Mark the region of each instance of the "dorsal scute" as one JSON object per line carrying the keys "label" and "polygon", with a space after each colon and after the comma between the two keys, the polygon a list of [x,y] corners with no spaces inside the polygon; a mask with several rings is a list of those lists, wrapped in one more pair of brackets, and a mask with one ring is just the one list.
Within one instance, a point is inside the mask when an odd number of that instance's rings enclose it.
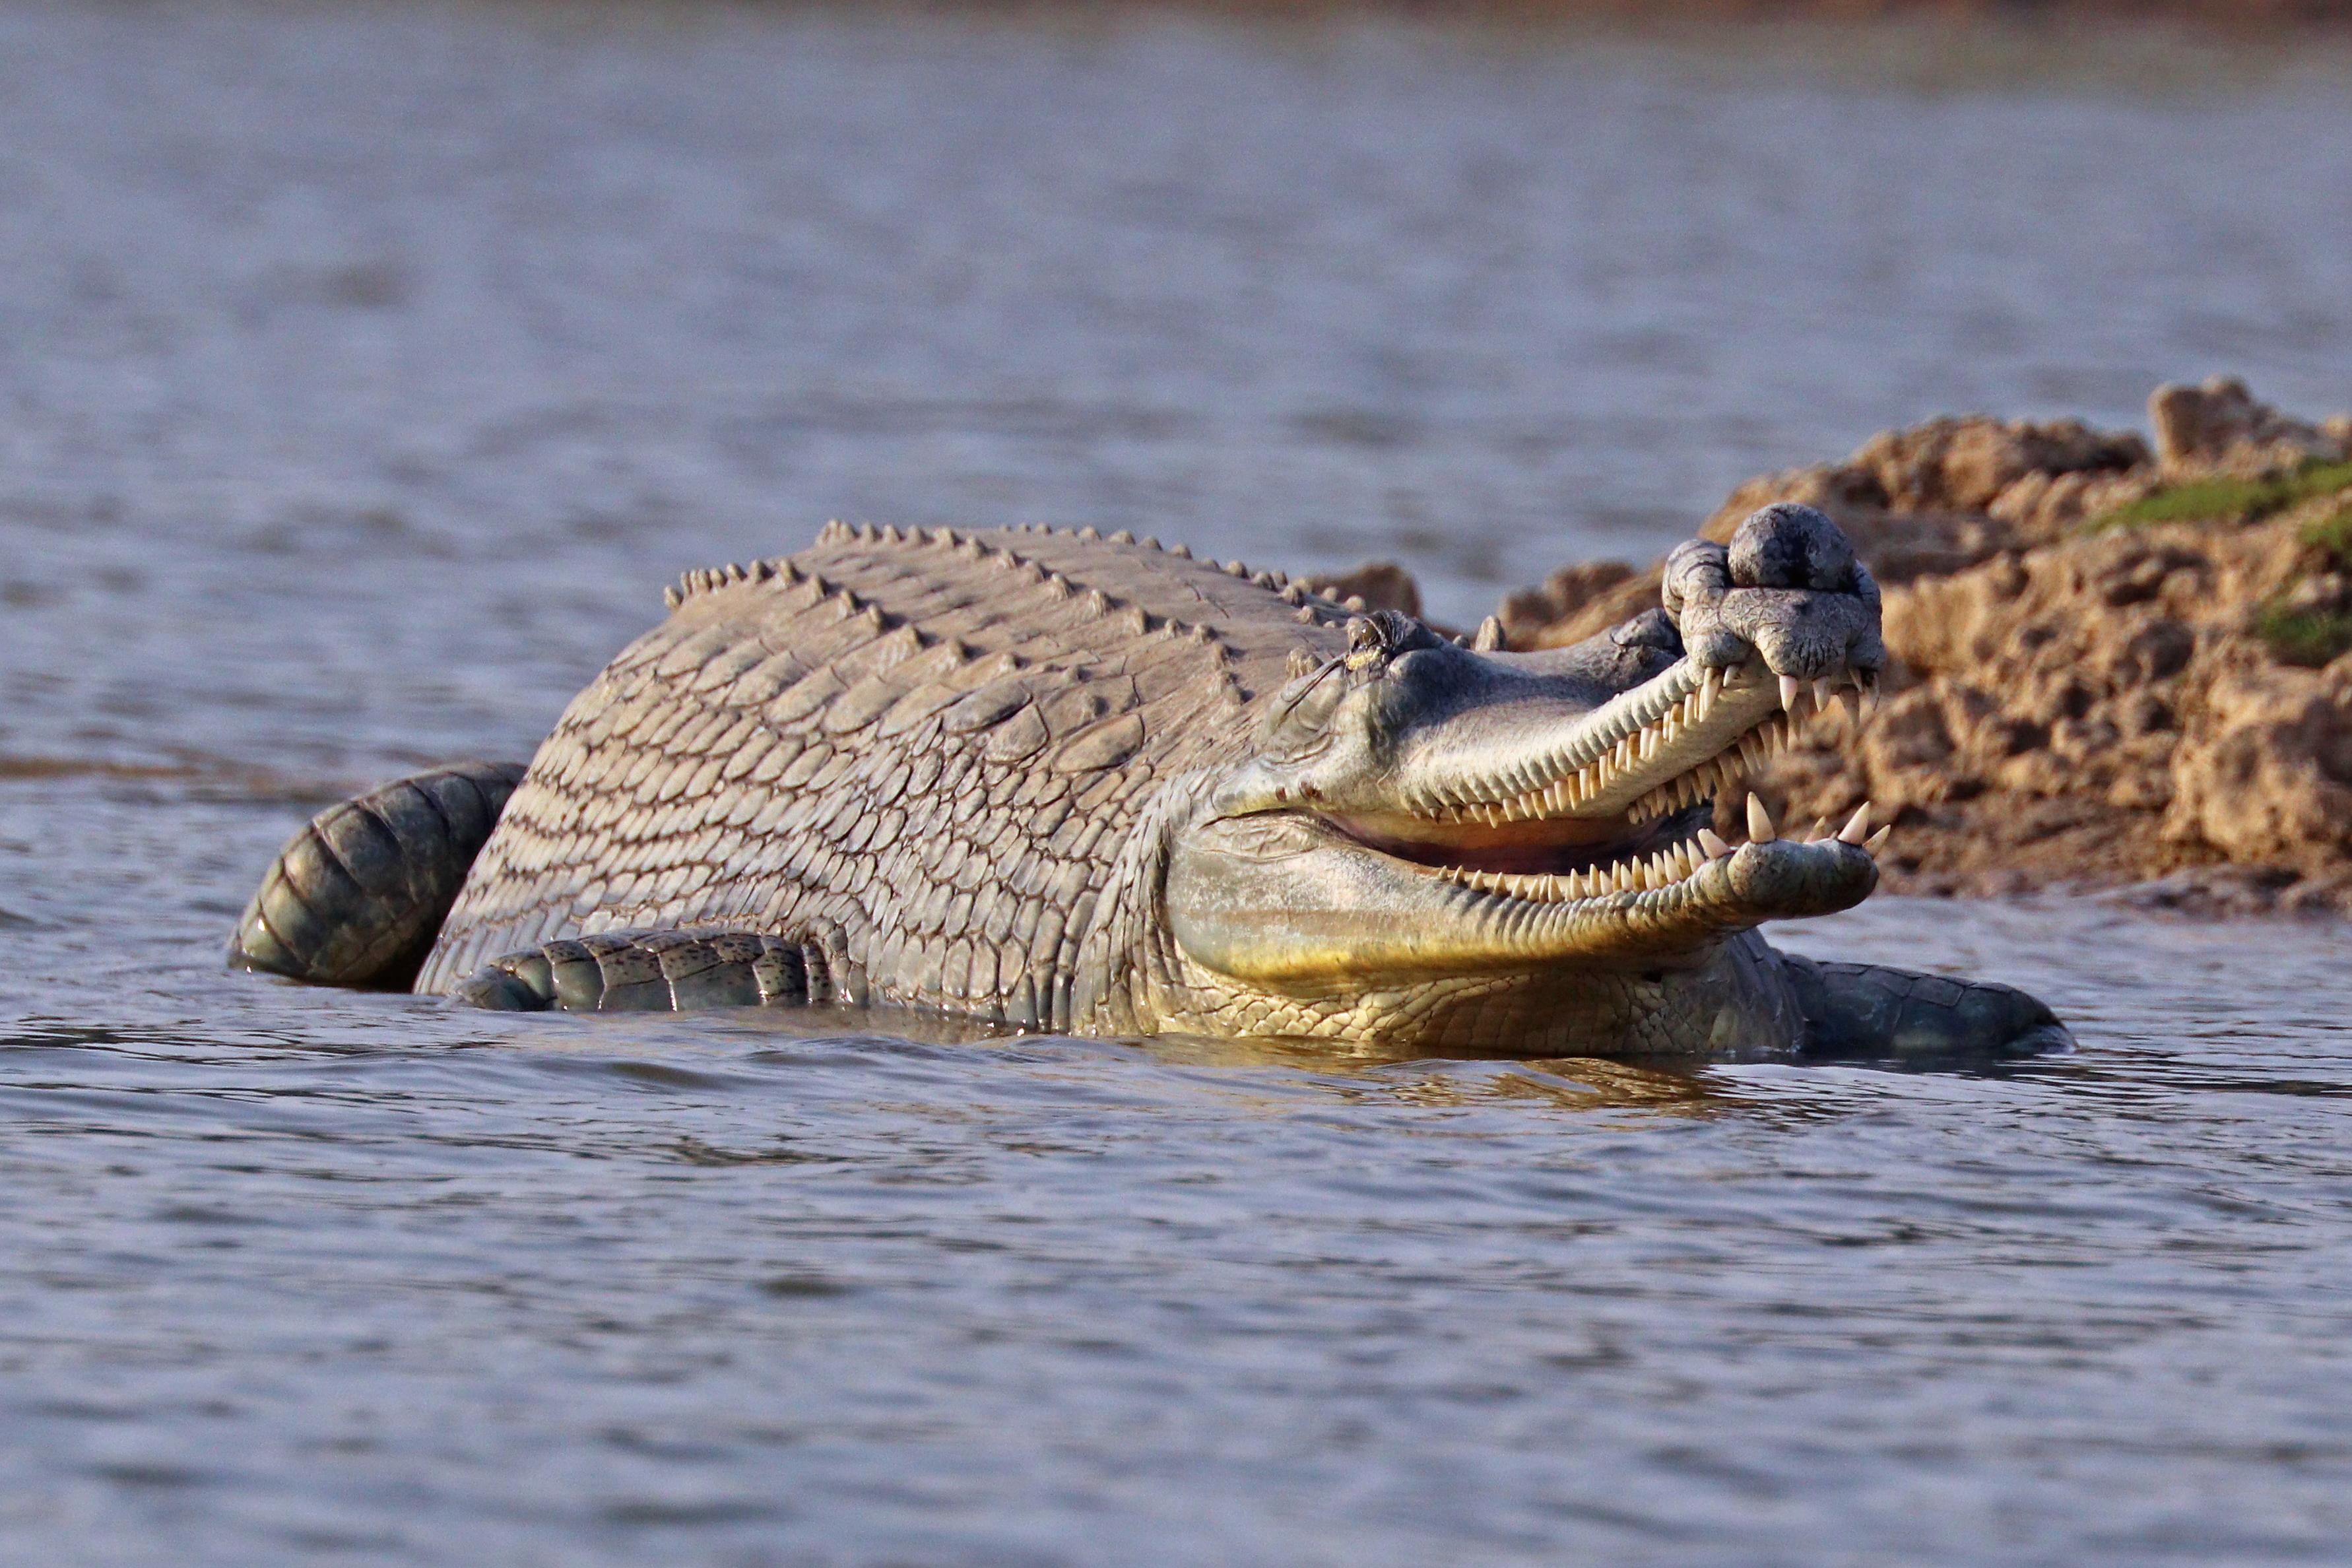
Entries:
{"label": "dorsal scute", "polygon": [[692,596],[741,584],[780,581],[788,585],[798,581],[798,569],[789,557],[779,557],[745,563],[728,563],[714,567],[691,569],[684,574],[677,584],[664,590],[665,605],[673,612]]}
{"label": "dorsal scute", "polygon": [[835,522],[826,523],[807,554],[689,571],[664,596],[673,612],[695,597],[748,584],[775,584],[811,602],[838,596],[851,614],[900,596],[892,580],[908,584],[949,583],[966,568],[940,563],[941,554],[984,570],[1014,596],[1034,592],[1040,616],[1076,613],[1103,628],[1096,637],[1136,637],[1170,630],[1209,640],[1239,637],[1243,646],[1261,647],[1276,623],[1286,629],[1272,635],[1283,647],[1263,650],[1282,658],[1292,641],[1341,626],[1362,604],[1316,592],[1277,571],[1255,571],[1242,561],[1197,560],[1182,544],[1167,547],[1123,530],[1107,536],[1090,526],[1071,530],[1034,522],[983,531]]}

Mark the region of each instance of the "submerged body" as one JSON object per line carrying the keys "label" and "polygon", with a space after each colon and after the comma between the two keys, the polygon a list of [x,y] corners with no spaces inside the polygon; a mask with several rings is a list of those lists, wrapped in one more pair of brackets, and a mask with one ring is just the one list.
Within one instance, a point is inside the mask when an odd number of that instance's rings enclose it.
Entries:
{"label": "submerged body", "polygon": [[691,574],[666,623],[631,646],[575,700],[499,809],[509,771],[478,776],[485,832],[413,783],[328,814],[290,845],[242,923],[233,956],[248,966],[345,984],[402,984],[495,1005],[606,1008],[783,1001],[897,1005],[1026,1028],[1102,1034],[1288,1035],[1431,1051],[1740,1054],[1904,1044],[2036,1047],[2065,1037],[2045,1009],[2017,992],[1780,956],[1753,932],[1759,921],[1849,907],[1876,881],[1861,828],[1805,844],[1775,837],[1765,820],[1737,850],[1713,836],[1710,802],[1814,700],[1870,683],[1879,663],[1876,590],[1826,518],[1784,506],[1753,518],[1731,548],[1694,543],[1676,553],[1663,609],[1575,648],[1524,656],[1453,643],[1402,616],[1359,613],[1270,574],[1088,531],[829,530],[788,561]]}

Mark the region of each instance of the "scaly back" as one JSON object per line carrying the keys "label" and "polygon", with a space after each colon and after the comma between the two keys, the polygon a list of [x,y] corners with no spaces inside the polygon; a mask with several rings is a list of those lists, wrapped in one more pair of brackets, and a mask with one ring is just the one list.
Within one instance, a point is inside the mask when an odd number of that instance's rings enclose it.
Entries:
{"label": "scaly back", "polygon": [[1169,780],[1247,753],[1260,702],[1281,686],[1291,649],[1337,652],[1346,609],[1280,579],[1091,531],[874,530],[833,526],[798,557],[688,574],[666,623],[632,644],[568,707],[475,864],[416,988],[444,992],[484,962],[551,938],[613,930],[723,928],[784,936],[823,931],[849,969],[845,988],[867,997],[1047,1027],[1069,1026],[1081,946],[1122,895],[1120,857],[1137,855],[1132,830]]}

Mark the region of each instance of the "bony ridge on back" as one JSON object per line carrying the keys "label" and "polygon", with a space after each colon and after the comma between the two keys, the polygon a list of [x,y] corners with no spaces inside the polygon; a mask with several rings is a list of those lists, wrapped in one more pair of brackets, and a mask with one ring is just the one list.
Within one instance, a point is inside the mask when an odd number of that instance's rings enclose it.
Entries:
{"label": "bony ridge on back", "polygon": [[1669,556],[1661,606],[1573,647],[1523,654],[1444,637],[1410,616],[1339,604],[1272,574],[1095,531],[828,529],[797,557],[688,574],[663,624],[631,644],[572,704],[526,770],[474,764],[400,782],[322,814],[289,843],[237,928],[232,962],[310,981],[446,993],[486,1006],[613,1010],[751,1004],[903,1005],[1021,1028],[1104,1034],[1272,1035],[1434,1052],[1726,1056],[1804,1051],[2042,1050],[2068,1038],[2047,1007],[2014,989],[1777,953],[1755,927],[1855,905],[1877,880],[1867,805],[1837,832],[1782,837],[1751,797],[1745,844],[1713,833],[1713,804],[1819,709],[1871,699],[1883,661],[1876,584],[1826,516],[1786,503],[1749,517],[1728,546],[1692,541]]}

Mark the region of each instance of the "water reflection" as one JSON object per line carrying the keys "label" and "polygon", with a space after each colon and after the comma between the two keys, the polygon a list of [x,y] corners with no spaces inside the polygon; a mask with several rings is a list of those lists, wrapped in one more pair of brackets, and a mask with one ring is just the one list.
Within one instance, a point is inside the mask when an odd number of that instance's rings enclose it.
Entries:
{"label": "water reflection", "polygon": [[262,865],[316,799],[451,756],[524,756],[682,569],[791,549],[824,521],[1094,523],[1295,569],[1404,553],[1449,621],[1572,558],[1655,552],[1748,474],[1845,450],[1879,427],[1963,408],[2130,421],[2156,380],[2235,369],[2291,406],[2336,406],[2352,344],[2341,60],[2100,37],[2071,54],[1815,31],[1718,44],[1360,26],[1265,33],[1158,17],[1073,30],[868,8],[54,7],[0,3],[0,1556],[35,1561],[1244,1563],[2332,1561],[2351,1533],[2351,991],[2341,930],[2183,927],[2085,902],[1872,905],[1774,938],[1813,953],[2014,981],[2058,1006],[2082,1051],[2004,1070],[1394,1059],[1286,1043],[1021,1039],[910,1017],[508,1018],[223,974],[220,944]]}

